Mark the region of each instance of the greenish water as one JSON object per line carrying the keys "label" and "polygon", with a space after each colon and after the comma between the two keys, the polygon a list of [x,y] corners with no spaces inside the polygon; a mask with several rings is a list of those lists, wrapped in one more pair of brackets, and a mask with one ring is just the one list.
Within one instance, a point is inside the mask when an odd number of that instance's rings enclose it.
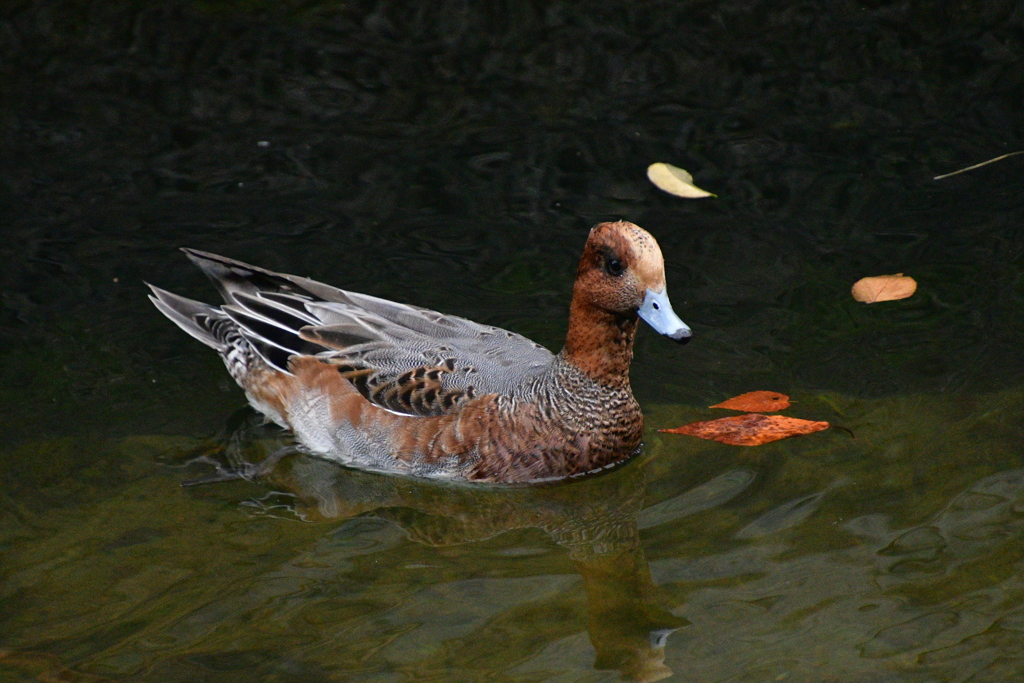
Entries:
{"label": "greenish water", "polygon": [[[1021,156],[938,182],[931,177],[1024,147],[1024,11],[1017,2],[935,3],[440,3],[96,3],[43,1],[0,8],[0,499],[0,681],[443,681],[578,682],[628,680],[970,683],[1017,680],[1024,674],[1024,198]],[[561,342],[576,263],[589,226],[615,217],[634,221],[655,234],[666,256],[669,294],[695,339],[681,348],[641,329],[631,381],[648,417],[645,450],[631,463],[603,477],[533,490],[453,487],[350,471],[310,457],[293,455],[262,479],[186,487],[181,483],[258,460],[288,438],[237,413],[245,402],[214,355],[172,326],[146,301],[144,281],[206,301],[215,295],[176,247],[189,246],[516,330],[556,350]],[[722,414],[704,407],[757,388],[786,392],[796,403],[787,413],[842,428],[754,448],[736,448],[655,431]],[[849,286],[862,276],[897,272],[916,277],[920,291],[906,301],[866,306],[850,299]],[[656,191],[643,173],[654,160],[686,167],[718,200],[684,201]]]}
{"label": "greenish water", "polygon": [[[609,476],[559,487],[501,490],[444,486],[350,471],[304,455],[289,459],[266,481],[181,489],[182,469],[210,452],[187,438],[135,437],[103,442],[71,440],[23,446],[23,459],[88,461],[67,481],[23,480],[42,498],[76,488],[77,503],[35,511],[26,503],[5,505],[3,606],[7,653],[0,665],[8,680],[77,663],[69,680],[258,680],[617,680],[651,680],[674,671],[683,680],[964,680],[1010,680],[1022,651],[1024,469],[1007,467],[1020,445],[1017,422],[1024,396],[1010,392],[971,400],[801,398],[802,410],[847,426],[857,437],[838,431],[747,450],[651,433],[645,456]],[[651,419],[671,423],[707,412],[652,405]],[[271,446],[254,441],[246,453],[256,460]]]}

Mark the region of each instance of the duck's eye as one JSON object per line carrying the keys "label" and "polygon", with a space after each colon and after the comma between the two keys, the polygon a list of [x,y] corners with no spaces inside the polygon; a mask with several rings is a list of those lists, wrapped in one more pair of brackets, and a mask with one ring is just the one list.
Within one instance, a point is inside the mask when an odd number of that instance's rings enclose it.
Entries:
{"label": "duck's eye", "polygon": [[605,260],[605,269],[608,274],[615,277],[621,276],[625,269],[625,268],[621,261],[617,258],[612,257]]}

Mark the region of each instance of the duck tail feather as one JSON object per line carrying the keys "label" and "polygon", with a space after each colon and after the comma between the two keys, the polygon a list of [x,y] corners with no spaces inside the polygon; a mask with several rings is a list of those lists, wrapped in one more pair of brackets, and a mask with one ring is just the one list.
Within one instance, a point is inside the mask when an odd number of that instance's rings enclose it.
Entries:
{"label": "duck tail feather", "polygon": [[[244,294],[253,297],[268,293],[285,293],[311,299],[316,296],[307,285],[316,285],[320,284],[305,279],[281,274],[226,257],[190,248],[181,249],[195,265],[202,270],[217,288],[224,300],[229,303],[237,303],[236,294]],[[318,285],[323,288],[332,289],[324,285]]]}
{"label": "duck tail feather", "polygon": [[226,316],[218,309],[210,305],[180,296],[146,283],[153,292],[149,297],[158,310],[187,333],[204,344],[218,351],[223,351],[226,347],[223,331],[223,325],[217,325],[218,321],[227,320]]}

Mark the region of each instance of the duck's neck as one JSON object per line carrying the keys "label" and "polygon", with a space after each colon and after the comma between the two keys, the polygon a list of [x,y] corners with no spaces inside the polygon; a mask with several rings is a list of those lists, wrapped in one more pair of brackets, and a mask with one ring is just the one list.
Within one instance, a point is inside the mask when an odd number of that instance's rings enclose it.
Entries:
{"label": "duck's neck", "polygon": [[570,310],[569,327],[564,348],[561,353],[563,358],[595,381],[612,388],[629,390],[629,369],[633,354],[633,344],[639,319],[635,316],[621,316],[596,307],[574,295]]}

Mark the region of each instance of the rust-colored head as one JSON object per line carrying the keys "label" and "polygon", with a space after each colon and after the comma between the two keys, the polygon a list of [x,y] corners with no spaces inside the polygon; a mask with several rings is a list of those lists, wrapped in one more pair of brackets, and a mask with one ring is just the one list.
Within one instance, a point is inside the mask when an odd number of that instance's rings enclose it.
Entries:
{"label": "rust-colored head", "polygon": [[578,267],[574,293],[574,302],[615,316],[630,317],[637,314],[661,334],[682,342],[690,338],[690,330],[673,312],[667,296],[663,255],[655,239],[646,231],[632,223],[621,221],[600,224],[592,228]]}
{"label": "rust-colored head", "polygon": [[659,246],[651,235],[634,224],[620,221],[598,224],[591,231],[578,267],[570,312],[569,327],[562,355],[567,361],[595,380],[609,386],[628,387],[628,374],[638,315],[660,333],[680,342],[688,341],[691,331],[673,312],[667,296],[663,257]]}
{"label": "rust-colored head", "polygon": [[664,261],[659,245],[648,232],[629,222],[603,222],[592,228],[578,267],[574,295],[581,296],[586,303],[613,314],[627,315],[638,311],[648,290],[665,291]]}

